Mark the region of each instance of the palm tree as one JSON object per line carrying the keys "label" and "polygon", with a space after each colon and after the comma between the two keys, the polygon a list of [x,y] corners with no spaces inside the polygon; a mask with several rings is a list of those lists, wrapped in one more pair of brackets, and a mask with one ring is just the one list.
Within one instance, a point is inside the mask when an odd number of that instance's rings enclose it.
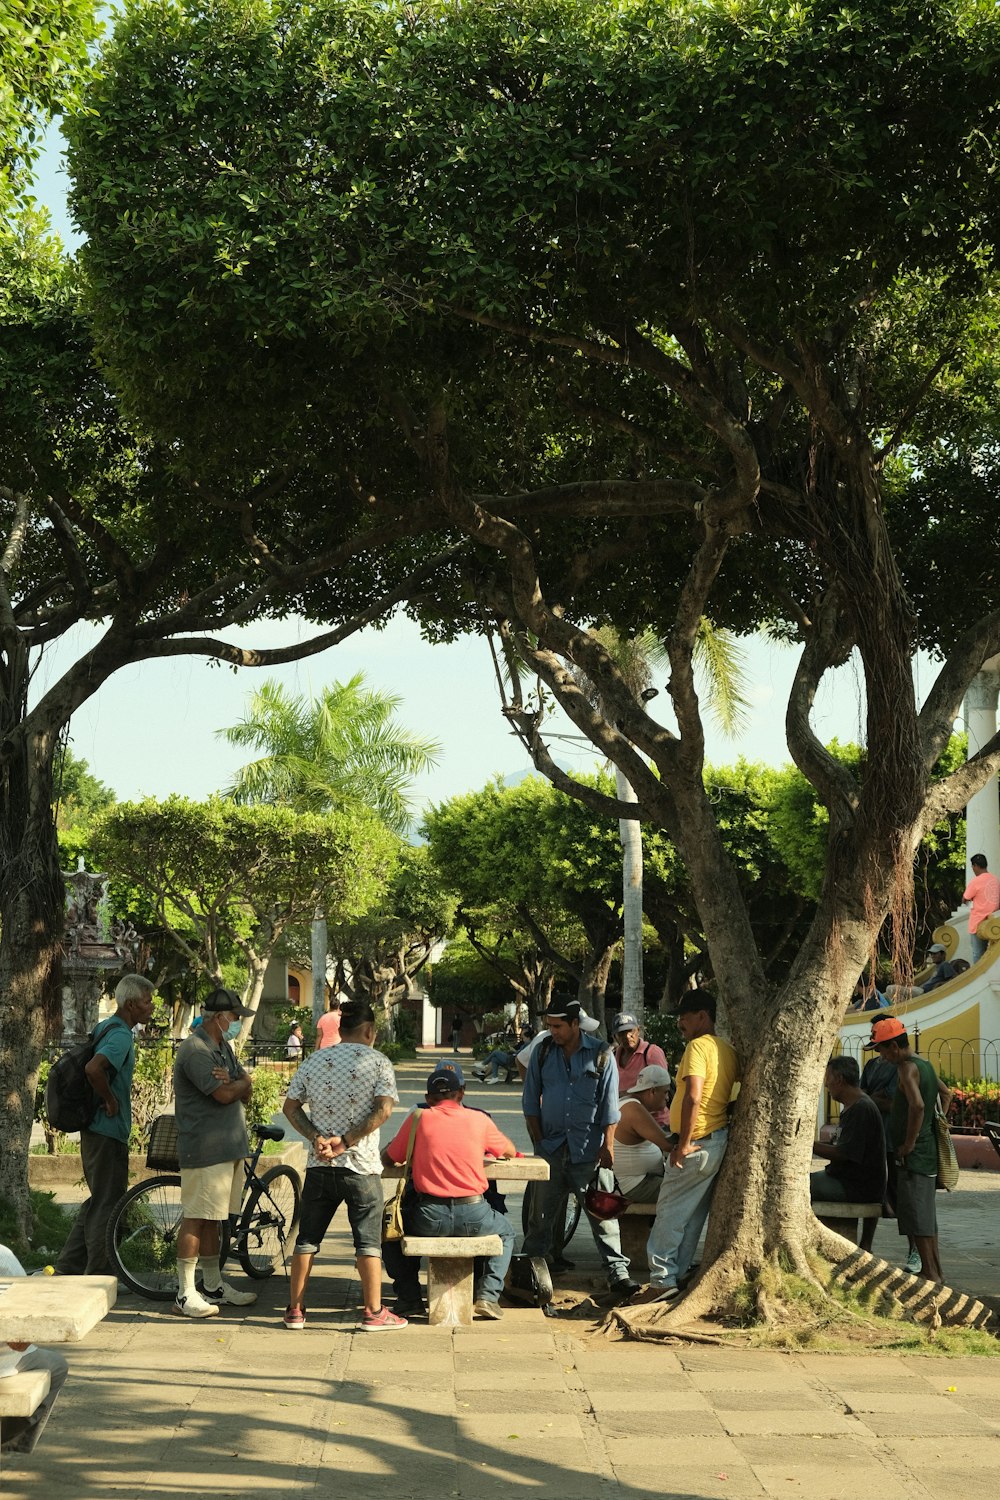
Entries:
{"label": "palm tree", "polygon": [[289,806],[301,812],[325,812],[351,805],[369,808],[395,833],[405,834],[411,822],[411,809],[407,794],[413,778],[437,763],[440,745],[407,732],[394,717],[400,697],[365,688],[363,672],[343,684],[336,681],[314,698],[293,694],[271,678],[250,696],[248,710],[241,722],[218,733],[231,745],[259,750],[264,754],[239,770],[224,795],[240,803],[262,802]]}
{"label": "palm tree", "polygon": [[[642,1019],[644,1002],[642,923],[643,919],[643,852],[641,822],[637,819],[619,819],[619,833],[623,856],[623,923],[622,1008]],[[708,707],[725,733],[735,735],[744,726],[747,703],[742,691],[742,652],[729,632],[715,628],[709,620],[702,618],[695,643],[695,660],[705,685]],[[636,701],[649,701],[658,691],[651,686],[654,671],[667,668],[667,655],[659,639],[650,628],[631,638],[622,636],[615,628],[608,625],[593,632],[615,663]],[[624,773],[615,766],[617,796],[621,802],[635,803],[636,793]],[[581,675],[591,694],[594,687]]]}
{"label": "palm tree", "polygon": [[[238,724],[218,732],[229,744],[262,752],[260,757],[241,768],[223,794],[237,802],[285,805],[302,812],[325,812],[357,805],[373,811],[394,833],[405,835],[412,819],[408,794],[413,778],[438,762],[439,743],[411,734],[395,719],[400,697],[366,688],[363,672],[344,683],[335,682],[316,697],[293,694],[271,678],[250,696],[246,715]],[[324,1008],[327,942],[325,913],[317,909],[312,932],[313,980],[313,1009],[316,1019]]]}

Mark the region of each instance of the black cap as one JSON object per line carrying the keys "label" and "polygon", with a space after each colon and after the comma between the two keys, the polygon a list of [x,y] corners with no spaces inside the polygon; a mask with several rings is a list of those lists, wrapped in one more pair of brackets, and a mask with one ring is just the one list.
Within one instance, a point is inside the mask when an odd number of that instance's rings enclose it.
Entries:
{"label": "black cap", "polygon": [[246,1017],[255,1014],[252,1010],[243,1005],[239,995],[233,990],[220,987],[210,993],[202,1003],[202,1009],[205,1014],[230,1012],[238,1016]]}

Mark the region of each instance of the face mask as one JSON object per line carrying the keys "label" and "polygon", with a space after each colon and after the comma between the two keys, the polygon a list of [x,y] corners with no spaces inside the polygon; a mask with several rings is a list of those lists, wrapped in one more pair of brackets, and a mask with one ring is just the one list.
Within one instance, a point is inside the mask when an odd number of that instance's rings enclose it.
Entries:
{"label": "face mask", "polygon": [[241,1022],[238,1020],[234,1020],[228,1026],[224,1034],[225,1038],[230,1042],[236,1039],[239,1035],[241,1028]]}

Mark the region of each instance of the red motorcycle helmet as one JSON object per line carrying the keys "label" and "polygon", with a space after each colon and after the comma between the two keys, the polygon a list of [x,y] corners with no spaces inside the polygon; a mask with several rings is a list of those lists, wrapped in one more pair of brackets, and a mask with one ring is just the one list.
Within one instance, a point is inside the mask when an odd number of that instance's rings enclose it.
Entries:
{"label": "red motorcycle helmet", "polygon": [[615,1177],[614,1182],[614,1190],[603,1189],[599,1184],[599,1177],[596,1173],[585,1191],[584,1204],[587,1213],[599,1220],[609,1220],[619,1218],[629,1205],[629,1200],[622,1192]]}

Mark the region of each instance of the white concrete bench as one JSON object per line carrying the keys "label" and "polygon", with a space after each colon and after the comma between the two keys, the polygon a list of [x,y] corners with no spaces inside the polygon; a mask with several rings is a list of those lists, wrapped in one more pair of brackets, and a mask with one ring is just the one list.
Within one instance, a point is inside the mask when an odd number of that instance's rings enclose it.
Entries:
{"label": "white concrete bench", "polygon": [[30,1417],[45,1399],[50,1389],[50,1375],[48,1370],[34,1370],[14,1374],[0,1379],[0,1417]]}
{"label": "white concrete bench", "polygon": [[403,1255],[428,1258],[428,1311],[430,1324],[471,1325],[473,1316],[473,1288],[474,1262],[477,1257],[500,1255],[502,1248],[500,1235],[444,1237],[404,1235],[402,1242]]}
{"label": "white concrete bench", "polygon": [[[811,1204],[812,1211],[825,1225],[859,1244],[862,1249],[870,1251],[878,1221],[882,1216],[883,1207],[881,1202],[847,1202],[814,1200]],[[862,1221],[861,1236],[857,1238],[858,1219]]]}

